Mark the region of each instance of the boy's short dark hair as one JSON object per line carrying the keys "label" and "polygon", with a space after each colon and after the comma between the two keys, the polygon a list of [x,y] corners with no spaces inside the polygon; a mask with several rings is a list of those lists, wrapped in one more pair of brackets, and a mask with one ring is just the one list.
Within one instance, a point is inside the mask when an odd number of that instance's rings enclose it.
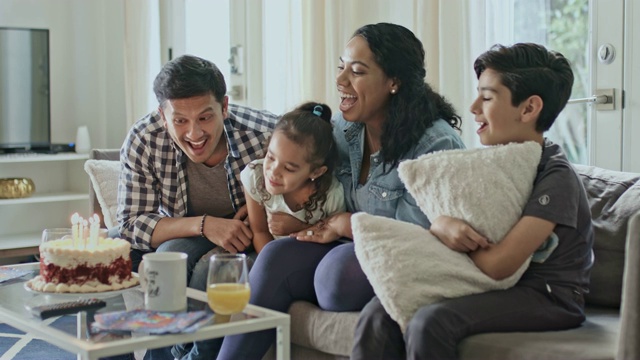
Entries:
{"label": "boy's short dark hair", "polygon": [[497,72],[501,78],[502,84],[510,90],[512,95],[512,104],[516,106],[529,97],[535,95],[540,96],[543,101],[543,106],[536,124],[536,130],[540,132],[547,131],[551,126],[570,98],[574,77],[570,64],[566,58],[559,52],[548,50],[543,46],[532,43],[518,43],[511,46],[495,45],[476,59],[474,63],[474,68],[478,79],[484,70],[491,69]]}
{"label": "boy's short dark hair", "polygon": [[203,95],[211,93],[219,103],[222,103],[226,92],[226,85],[224,77],[218,67],[210,61],[191,55],[183,55],[165,64],[154,80],[153,90],[160,105],[163,106],[166,100],[181,99]]}

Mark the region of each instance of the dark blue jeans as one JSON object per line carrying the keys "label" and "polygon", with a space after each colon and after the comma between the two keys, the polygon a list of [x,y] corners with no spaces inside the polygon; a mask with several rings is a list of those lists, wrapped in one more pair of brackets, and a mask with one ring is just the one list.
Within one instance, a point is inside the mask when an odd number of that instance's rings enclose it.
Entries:
{"label": "dark blue jeans", "polygon": [[[334,242],[329,244],[319,244],[299,241],[293,238],[287,238],[269,242],[259,255],[250,273],[251,296],[250,303],[286,313],[295,300],[302,300],[317,304],[324,309],[332,311],[359,311],[374,296],[374,292],[361,269],[355,255],[353,243]],[[275,341],[275,329],[251,333],[225,337],[217,359],[261,359],[269,348]],[[217,352],[221,342],[209,343],[209,348],[203,349],[200,342],[194,347],[204,358],[211,359]],[[184,359],[193,359],[194,349]]]}

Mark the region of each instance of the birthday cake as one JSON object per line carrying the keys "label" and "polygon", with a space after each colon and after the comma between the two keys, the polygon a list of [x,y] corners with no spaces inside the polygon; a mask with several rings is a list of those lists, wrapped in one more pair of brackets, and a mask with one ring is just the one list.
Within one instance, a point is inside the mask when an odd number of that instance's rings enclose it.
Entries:
{"label": "birthday cake", "polygon": [[77,241],[72,238],[48,241],[39,246],[40,257],[40,274],[28,282],[27,286],[36,291],[56,293],[89,293],[119,290],[138,285],[138,279],[132,276],[132,265],[130,257],[130,243],[121,239],[101,238],[87,246],[86,242],[79,246]]}

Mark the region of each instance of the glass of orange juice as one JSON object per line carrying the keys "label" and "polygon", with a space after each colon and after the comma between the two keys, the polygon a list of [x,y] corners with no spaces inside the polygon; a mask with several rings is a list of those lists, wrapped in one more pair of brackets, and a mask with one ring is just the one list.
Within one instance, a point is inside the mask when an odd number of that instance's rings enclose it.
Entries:
{"label": "glass of orange juice", "polygon": [[250,293],[250,289],[248,281],[248,272],[246,258],[246,254],[215,254],[210,257],[209,264],[209,269],[207,281],[207,294],[209,306],[216,314],[223,315],[230,315],[242,312],[249,301]]}

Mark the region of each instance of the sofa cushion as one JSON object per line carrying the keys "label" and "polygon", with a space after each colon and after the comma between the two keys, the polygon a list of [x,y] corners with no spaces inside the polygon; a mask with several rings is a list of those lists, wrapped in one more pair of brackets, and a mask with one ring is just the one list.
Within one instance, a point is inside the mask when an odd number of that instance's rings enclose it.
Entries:
{"label": "sofa cushion", "polygon": [[621,298],[625,250],[625,241],[628,221],[632,214],[640,211],[640,174],[613,171],[591,166],[576,165],[574,166],[582,181],[586,191],[591,210],[595,235],[594,248],[595,261],[591,276],[590,291],[586,298],[588,304],[619,307]]}
{"label": "sofa cushion", "polygon": [[89,159],[84,163],[84,168],[90,178],[98,202],[102,211],[104,223],[108,229],[117,225],[117,204],[118,181],[121,169],[121,165],[119,161]]}
{"label": "sofa cushion", "polygon": [[291,342],[304,347],[316,349],[326,353],[349,357],[352,349],[355,329],[358,320],[359,312],[334,312],[322,310],[317,306],[308,302],[300,301],[295,301],[288,310],[291,317]]}
{"label": "sofa cushion", "polygon": [[[428,218],[433,219],[445,215],[465,220],[493,243],[500,241],[520,218],[524,207],[531,194],[542,149],[538,143],[529,142],[467,150],[452,150],[424,155],[415,160],[403,161],[399,167],[399,175],[409,191]],[[509,277],[499,280],[494,280],[479,270],[467,254],[451,250],[428,230],[418,225],[397,220],[358,212],[352,216],[352,229],[356,254],[363,270],[386,311],[404,330],[415,313],[420,307],[443,300],[493,290],[505,289],[515,285],[528,266],[528,260]]]}
{"label": "sofa cushion", "polygon": [[464,339],[458,347],[461,360],[481,359],[522,360],[546,359],[553,360],[579,359],[584,360],[592,359],[596,360],[611,359],[615,358],[619,328],[619,315],[617,310],[607,309],[586,308],[587,320],[578,328],[560,331],[495,333],[487,333],[475,335]]}

